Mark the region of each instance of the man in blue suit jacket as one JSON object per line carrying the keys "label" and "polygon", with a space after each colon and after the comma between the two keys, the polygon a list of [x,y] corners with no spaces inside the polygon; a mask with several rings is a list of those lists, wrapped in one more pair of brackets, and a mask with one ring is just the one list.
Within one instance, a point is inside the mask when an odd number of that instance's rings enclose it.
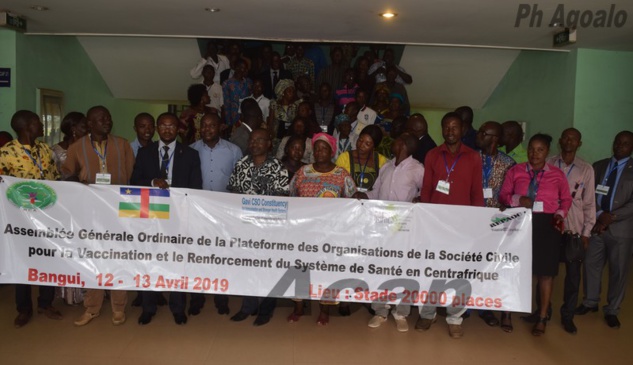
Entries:
{"label": "man in blue suit jacket", "polygon": [[[131,179],[133,185],[158,187],[165,190],[171,187],[202,189],[201,165],[199,155],[197,151],[176,141],[179,120],[173,113],[162,113],[157,120],[157,129],[160,140],[140,149],[137,156]],[[156,311],[158,293],[145,290],[142,294],[142,303],[143,311],[138,320],[139,324],[149,324]],[[172,292],[169,299],[169,305],[177,324],[184,324],[188,321],[185,314],[186,298],[186,293]],[[189,311],[190,315],[197,315],[204,304],[204,296],[200,294],[192,294]]]}

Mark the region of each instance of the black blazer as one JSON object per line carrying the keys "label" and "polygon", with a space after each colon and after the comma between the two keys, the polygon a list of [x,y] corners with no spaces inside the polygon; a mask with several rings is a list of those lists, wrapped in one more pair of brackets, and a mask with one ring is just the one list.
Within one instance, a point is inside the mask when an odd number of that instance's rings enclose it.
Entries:
{"label": "black blazer", "polygon": [[[263,92],[264,96],[270,99],[276,99],[276,97],[272,83],[271,70],[272,69],[268,68],[264,72],[257,76],[263,81]],[[283,69],[279,69],[279,80],[286,79],[292,79],[292,75],[290,71]]]}
{"label": "black blazer", "polygon": [[437,146],[435,142],[428,133],[420,140],[418,140],[416,152],[415,150],[413,154],[413,158],[424,164],[426,155],[429,151]]}
{"label": "black blazer", "polygon": [[[202,189],[201,165],[199,155],[197,151],[176,141],[175,151],[173,157],[172,182],[171,186],[176,187],[183,188]],[[145,147],[139,149],[131,178],[131,184],[139,186],[150,186],[153,179],[161,177],[160,167],[159,146],[159,142],[157,141]]]}

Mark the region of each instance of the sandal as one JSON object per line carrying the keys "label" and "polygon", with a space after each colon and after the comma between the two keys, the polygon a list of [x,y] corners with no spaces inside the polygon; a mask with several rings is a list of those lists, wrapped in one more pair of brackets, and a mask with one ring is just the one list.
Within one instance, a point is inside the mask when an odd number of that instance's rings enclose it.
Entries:
{"label": "sandal", "polygon": [[287,321],[290,323],[298,322],[300,319],[302,315],[303,314],[299,314],[294,312],[287,317]]}
{"label": "sandal", "polygon": [[509,333],[513,332],[513,327],[512,322],[511,313],[502,312],[501,315],[500,327],[504,332]]}
{"label": "sandal", "polygon": [[536,322],[532,330],[532,335],[537,336],[541,336],[545,334],[545,331],[548,319],[546,318],[548,317],[544,318],[541,317],[537,323]]}
{"label": "sandal", "polygon": [[322,326],[329,324],[329,314],[327,313],[321,312],[317,320],[317,325]]}

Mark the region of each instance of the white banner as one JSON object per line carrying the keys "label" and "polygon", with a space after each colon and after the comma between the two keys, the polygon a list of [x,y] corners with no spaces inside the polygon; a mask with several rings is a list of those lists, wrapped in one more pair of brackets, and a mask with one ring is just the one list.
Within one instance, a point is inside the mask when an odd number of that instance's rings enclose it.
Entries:
{"label": "white banner", "polygon": [[108,289],[173,291],[365,302],[375,301],[416,305],[461,306],[472,308],[529,312],[531,307],[531,211],[523,209],[499,210],[484,208],[345,199],[321,199],[239,195],[177,188],[167,190],[139,187],[85,185],[67,182],[49,182],[4,177],[0,187],[0,227],[3,233],[0,243],[0,283],[18,283]]}

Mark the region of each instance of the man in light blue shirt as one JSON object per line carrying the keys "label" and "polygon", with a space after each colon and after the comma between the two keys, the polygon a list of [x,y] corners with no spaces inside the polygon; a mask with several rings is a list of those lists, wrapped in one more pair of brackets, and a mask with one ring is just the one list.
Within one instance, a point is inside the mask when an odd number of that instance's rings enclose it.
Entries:
{"label": "man in light blue shirt", "polygon": [[137,137],[134,141],[130,143],[135,157],[137,156],[138,150],[142,147],[146,146],[152,142],[153,137],[155,133],[155,121],[152,115],[144,112],[137,115],[134,120],[134,129],[136,133]]}
{"label": "man in light blue shirt", "polygon": [[227,185],[235,165],[243,156],[240,148],[236,145],[220,138],[222,131],[223,124],[220,118],[215,114],[207,114],[202,119],[200,123],[200,131],[201,139],[189,146],[198,151],[200,156],[203,182],[203,189],[212,191],[223,192],[227,192]]}

